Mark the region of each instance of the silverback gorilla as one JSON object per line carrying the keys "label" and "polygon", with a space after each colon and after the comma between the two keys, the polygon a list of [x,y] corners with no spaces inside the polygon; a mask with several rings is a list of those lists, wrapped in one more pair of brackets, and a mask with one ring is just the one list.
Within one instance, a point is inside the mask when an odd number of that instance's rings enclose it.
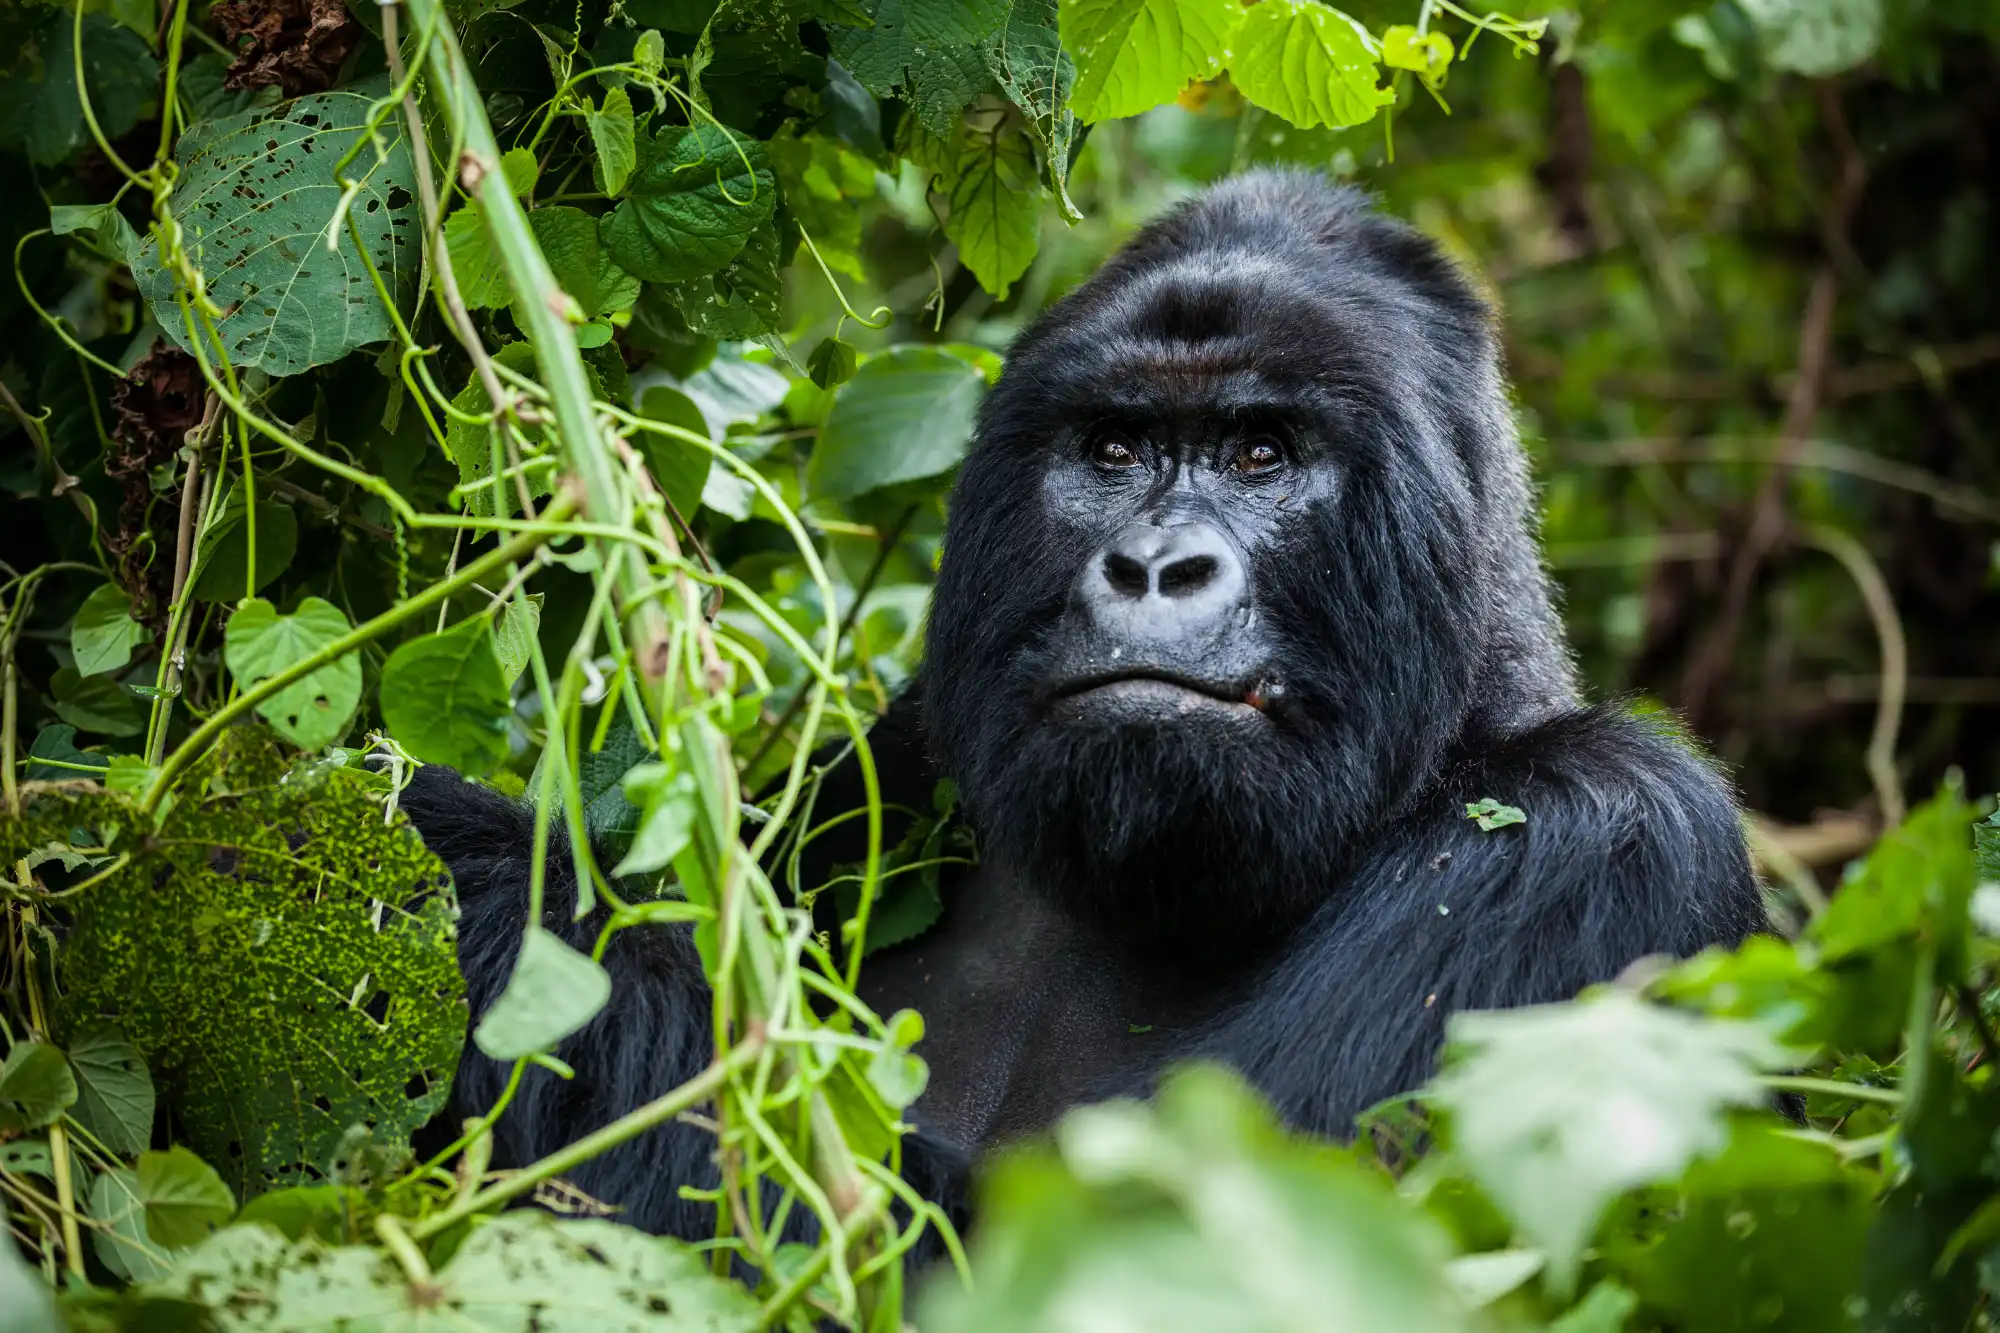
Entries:
{"label": "silverback gorilla", "polygon": [[[1682,955],[1759,930],[1763,916],[1728,786],[1684,741],[1659,725],[1581,701],[1533,536],[1533,500],[1499,372],[1490,312],[1434,245],[1349,192],[1304,175],[1259,173],[1231,179],[1173,210],[1037,322],[1014,347],[955,487],[920,684],[875,730],[887,801],[924,809],[939,776],[957,781],[983,860],[946,886],[946,915],[930,935],[870,960],[863,993],[882,1012],[910,1005],[926,1015],[931,1078],[905,1158],[914,1184],[956,1209],[966,1161],[1092,1097],[1143,1089],[1167,1062],[1201,1056],[1233,1065],[1301,1129],[1339,1135],[1357,1112],[1428,1077],[1449,1012],[1563,999],[1650,953]],[[620,934],[606,958],[616,984],[608,1009],[560,1050],[573,1082],[533,1069],[497,1130],[496,1166],[538,1157],[697,1073],[709,1059],[709,997],[688,935],[668,928]],[[477,1014],[505,985],[525,912],[531,819],[517,803],[427,768],[405,795],[410,816],[455,874],[462,905],[459,950]],[[714,1179],[705,1133],[676,1123],[586,1164],[574,1182],[644,1227],[701,1238],[713,1223],[676,1191]],[[547,925],[587,949],[600,923],[573,923],[569,856],[550,861]],[[504,1070],[468,1048],[451,1115],[479,1114],[496,1096]],[[1525,811],[1527,823],[1483,832],[1465,807],[1488,796]]]}

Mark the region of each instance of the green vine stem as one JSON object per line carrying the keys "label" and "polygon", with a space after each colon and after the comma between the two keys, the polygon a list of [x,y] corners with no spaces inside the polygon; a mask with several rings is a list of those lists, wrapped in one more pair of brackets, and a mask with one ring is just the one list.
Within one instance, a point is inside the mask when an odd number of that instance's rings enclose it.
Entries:
{"label": "green vine stem", "polygon": [[[190,734],[162,763],[141,805],[148,814],[155,812],[176,779],[237,718],[293,683],[411,619],[465,587],[529,555],[559,530],[553,522],[519,535],[464,567],[453,577],[424,590],[299,661],[237,694]],[[559,519],[569,506],[568,498],[559,496],[545,512],[551,520]]]}

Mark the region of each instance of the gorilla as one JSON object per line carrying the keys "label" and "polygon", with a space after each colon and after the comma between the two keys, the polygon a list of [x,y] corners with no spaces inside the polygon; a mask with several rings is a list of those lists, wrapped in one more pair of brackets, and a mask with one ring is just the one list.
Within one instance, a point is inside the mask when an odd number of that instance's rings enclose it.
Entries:
{"label": "gorilla", "polygon": [[[872,735],[887,802],[924,809],[939,778],[955,780],[982,859],[945,883],[943,919],[928,935],[870,958],[862,989],[876,1009],[922,1011],[931,1077],[904,1155],[913,1184],[957,1210],[968,1161],[1092,1098],[1145,1090],[1168,1063],[1206,1057],[1236,1068],[1299,1130],[1342,1135],[1357,1113],[1428,1078],[1450,1012],[1561,1000],[1651,954],[1685,955],[1759,931],[1765,919],[1728,783],[1671,725],[1582,700],[1535,542],[1533,496],[1498,365],[1492,315],[1463,275],[1420,233],[1374,211],[1362,195],[1303,174],[1249,173],[1208,189],[1152,225],[1018,339],[954,488],[920,680]],[[606,955],[615,985],[607,1010],[559,1050],[573,1081],[533,1068],[496,1130],[496,1167],[537,1158],[698,1073],[710,1059],[708,993],[683,926],[622,932]],[[506,983],[525,914],[532,817],[519,803],[427,768],[405,794],[405,808],[459,885],[461,960],[478,1014]],[[639,1225],[696,1239],[710,1234],[712,1214],[677,1191],[715,1179],[708,1136],[675,1123],[587,1163],[571,1179]],[[601,922],[574,922],[570,856],[558,846],[548,869],[546,925],[587,950]],[[480,1114],[496,1097],[506,1070],[468,1048],[450,1116]],[[1466,808],[1488,797],[1521,810],[1526,822],[1487,830]]]}

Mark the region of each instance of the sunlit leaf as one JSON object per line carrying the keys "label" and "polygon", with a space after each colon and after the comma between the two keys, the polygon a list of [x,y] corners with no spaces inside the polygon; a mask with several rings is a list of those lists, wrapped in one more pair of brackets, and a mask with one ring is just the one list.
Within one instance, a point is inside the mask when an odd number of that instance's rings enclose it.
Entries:
{"label": "sunlit leaf", "polygon": [[1394,100],[1393,90],[1377,87],[1379,48],[1365,27],[1347,15],[1314,0],[1265,0],[1249,9],[1235,38],[1229,76],[1248,99],[1301,128],[1356,125],[1372,119],[1378,109]]}
{"label": "sunlit leaf", "polygon": [[1078,73],[1069,105],[1079,119],[1090,122],[1135,115],[1170,101],[1192,80],[1213,77],[1229,60],[1231,43],[1246,11],[1234,0],[1058,0],[1061,43],[1075,58]]}

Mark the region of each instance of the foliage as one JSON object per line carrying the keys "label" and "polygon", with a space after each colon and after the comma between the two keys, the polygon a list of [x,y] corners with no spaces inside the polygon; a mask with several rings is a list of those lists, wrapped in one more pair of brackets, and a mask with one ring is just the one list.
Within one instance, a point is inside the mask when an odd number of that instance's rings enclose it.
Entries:
{"label": "foliage", "polygon": [[[1976,691],[2000,650],[1963,627],[1990,617],[1991,403],[1991,177],[1975,169],[2000,25],[1970,0],[1583,4],[1528,19],[1386,0],[660,0],[26,4],[0,9],[0,153],[22,184],[0,201],[18,277],[0,296],[6,486],[21,519],[1,530],[0,1328],[79,1327],[748,1327],[997,1328],[1651,1329],[1967,1327],[2000,1267],[1992,999],[2000,831],[1976,863],[1955,788],[1903,820],[1903,790],[2000,749]],[[1582,665],[1598,685],[1662,695],[1723,744],[1759,810],[1796,820],[1827,804],[1890,836],[1830,896],[1812,859],[1760,822],[1779,933],[1550,1009],[1459,1018],[1437,1083],[1368,1117],[1353,1150],[1295,1139],[1221,1072],[1183,1072],[1151,1104],[1095,1106],[993,1168],[967,1289],[947,1270],[907,1303],[900,1254],[946,1222],[896,1175],[900,1116],[924,1087],[920,1016],[871,1014],[852,994],[866,952],[922,935],[943,908],[944,867],[976,856],[947,784],[891,848],[870,800],[866,859],[807,885],[789,852],[839,811],[816,810],[818,743],[853,742],[914,672],[948,487],[1009,337],[1151,212],[1203,181],[1260,162],[1360,175],[1469,264],[1499,299]],[[620,1128],[694,1112],[715,1129],[724,1179],[708,1254],[601,1220],[498,1210],[526,1198],[562,1201],[563,1157],[493,1173],[485,1121],[422,1163],[409,1140],[443,1103],[468,1023],[442,871],[395,814],[398,787],[420,762],[447,763],[536,801],[540,831],[571,829],[580,885],[618,930],[693,929],[717,1000],[716,1063]],[[509,987],[472,1038],[523,1069],[608,1003],[606,971],[529,920]],[[1792,704],[1802,661],[1873,687]],[[1485,799],[1465,811],[1498,840],[1535,814]],[[845,933],[816,935],[810,905],[831,888]],[[781,1244],[784,1216],[805,1213],[815,1239]]]}

